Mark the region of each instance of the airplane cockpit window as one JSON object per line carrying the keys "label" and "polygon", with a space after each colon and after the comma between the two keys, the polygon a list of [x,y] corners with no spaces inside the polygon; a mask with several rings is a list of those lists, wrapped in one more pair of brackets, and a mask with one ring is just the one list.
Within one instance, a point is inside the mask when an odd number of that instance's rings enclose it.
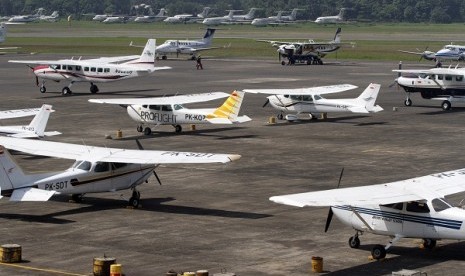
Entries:
{"label": "airplane cockpit window", "polygon": [[414,201],[407,203],[406,211],[410,212],[423,213],[428,213],[430,212],[429,208],[426,203],[422,202]]}
{"label": "airplane cockpit window", "polygon": [[432,200],[432,205],[435,211],[438,212],[448,209],[452,207],[444,198],[437,198]]}
{"label": "airplane cockpit window", "polygon": [[81,170],[90,171],[92,163],[88,161],[76,160],[72,167],[73,168],[79,169]]}
{"label": "airplane cockpit window", "polygon": [[290,95],[290,99],[293,100],[300,101],[301,100],[301,96],[299,95]]}
{"label": "airplane cockpit window", "polygon": [[94,172],[105,172],[110,170],[110,166],[109,168],[110,163],[106,162],[97,162],[94,169]]}
{"label": "airplane cockpit window", "polygon": [[170,42],[170,45],[175,46],[176,43],[173,41],[174,42]]}
{"label": "airplane cockpit window", "polygon": [[313,95],[314,100],[319,100],[323,98],[319,95]]}
{"label": "airplane cockpit window", "polygon": [[464,77],[463,75],[459,75],[461,76],[456,76],[455,80],[459,82],[463,81]]}
{"label": "airplane cockpit window", "polygon": [[398,203],[389,204],[381,205],[381,206],[394,209],[401,210],[403,209],[403,204],[402,202],[398,202]]}
{"label": "airplane cockpit window", "polygon": [[126,163],[112,163],[112,169],[114,170],[122,168],[128,166],[128,164]]}
{"label": "airplane cockpit window", "polygon": [[60,70],[61,68],[61,66],[59,65],[50,65],[49,67],[52,69],[56,70]]}
{"label": "airplane cockpit window", "polygon": [[162,105],[161,108],[162,111],[172,111],[172,109],[171,105]]}
{"label": "airplane cockpit window", "polygon": [[313,99],[311,95],[303,95],[302,97],[303,101],[305,101],[309,102],[313,101]]}
{"label": "airplane cockpit window", "polygon": [[160,110],[160,107],[162,106],[158,105],[149,105],[149,109],[154,110]]}
{"label": "airplane cockpit window", "polygon": [[181,105],[179,104],[175,104],[173,105],[174,109],[175,110],[179,110],[185,108]]}

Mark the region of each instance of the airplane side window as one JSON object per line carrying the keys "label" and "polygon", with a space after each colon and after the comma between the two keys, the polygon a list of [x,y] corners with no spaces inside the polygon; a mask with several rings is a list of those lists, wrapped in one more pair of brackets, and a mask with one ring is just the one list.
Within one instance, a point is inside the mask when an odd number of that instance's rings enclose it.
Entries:
{"label": "airplane side window", "polygon": [[110,69],[108,68],[104,68],[104,72],[107,73],[111,72],[110,71]]}
{"label": "airplane side window", "polygon": [[318,95],[313,95],[314,100],[318,100],[322,99],[322,97]]}
{"label": "airplane side window", "polygon": [[397,203],[390,204],[380,205],[388,208],[390,208],[400,210],[404,209],[403,208],[403,203],[401,202]]}
{"label": "airplane side window", "polygon": [[289,98],[289,95],[284,95],[285,98]]}
{"label": "airplane side window", "polygon": [[126,163],[112,163],[112,167],[114,170],[122,168],[128,166],[128,164]]}
{"label": "airplane side window", "polygon": [[304,95],[303,97],[303,101],[308,101],[309,102],[313,101],[312,97],[309,95]]}
{"label": "airplane side window", "polygon": [[290,99],[293,100],[300,100],[300,96],[298,95],[290,95]]}
{"label": "airplane side window", "polygon": [[172,109],[171,105],[162,105],[161,108],[162,111],[172,111]]}
{"label": "airplane side window", "polygon": [[73,67],[69,65],[67,66],[67,70],[71,70],[69,71],[73,70]]}
{"label": "airplane side window", "polygon": [[97,72],[101,72],[99,73],[103,72],[103,68],[97,68]]}
{"label": "airplane side window", "polygon": [[460,82],[463,81],[464,77],[463,75],[459,76],[456,76],[456,81]]}
{"label": "airplane side window", "polygon": [[82,69],[82,67],[80,66],[76,66],[76,71],[81,71]]}
{"label": "airplane side window", "polygon": [[91,72],[96,72],[96,68],[95,67],[91,67]]}
{"label": "airplane side window", "polygon": [[87,161],[84,161],[80,163],[78,167],[77,165],[77,168],[82,170],[89,171],[90,171],[91,167],[91,162]]}
{"label": "airplane side window", "polygon": [[445,210],[452,207],[445,199],[441,198],[437,198],[432,200],[432,204],[435,211],[438,212]]}
{"label": "airplane side window", "polygon": [[89,67],[84,67],[84,71],[89,71]]}
{"label": "airplane side window", "polygon": [[149,105],[149,109],[156,110],[160,110],[160,106],[158,105]]}
{"label": "airplane side window", "polygon": [[452,75],[446,75],[445,78],[445,80],[450,81],[452,81]]}
{"label": "airplane side window", "polygon": [[445,75],[437,75],[437,79],[439,80],[443,80],[444,76]]}
{"label": "airplane side window", "polygon": [[105,162],[97,162],[97,163],[94,169],[94,172],[104,172],[109,171],[110,167],[109,169],[109,163]]}
{"label": "airplane side window", "polygon": [[142,105],[143,108],[147,108],[149,106],[147,105]]}
{"label": "airplane side window", "polygon": [[407,205],[406,210],[409,212],[424,213],[428,213],[430,212],[429,208],[426,203],[419,202],[415,201],[411,202],[408,202]]}

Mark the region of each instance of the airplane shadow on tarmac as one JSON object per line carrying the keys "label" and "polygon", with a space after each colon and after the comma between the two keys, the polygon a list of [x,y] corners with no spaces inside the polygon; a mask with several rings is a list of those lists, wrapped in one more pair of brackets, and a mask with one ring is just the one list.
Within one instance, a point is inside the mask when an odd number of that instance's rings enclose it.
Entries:
{"label": "airplane shadow on tarmac", "polygon": [[[323,271],[332,276],[345,275],[369,275],[373,276],[390,275],[395,271],[399,271],[403,269],[416,270],[421,272],[422,268],[431,266],[440,263],[452,260],[459,261],[464,261],[463,248],[465,247],[465,242],[457,242],[444,245],[439,245],[431,250],[408,247],[394,246],[389,249],[387,253],[387,258],[379,261],[371,261],[365,264],[360,265],[336,271]],[[374,244],[372,245],[361,245],[359,249],[367,252],[367,256],[369,255]],[[398,256],[389,257],[391,253]],[[421,275],[427,275],[425,273]]]}
{"label": "airplane shadow on tarmac", "polygon": [[[100,212],[104,210],[123,209],[128,204],[125,200],[88,197],[83,197],[83,203],[68,203],[69,196],[57,196],[51,200],[61,202],[64,204],[70,204],[69,207],[78,206],[77,208],[42,215],[38,215],[7,213],[0,213],[0,218],[7,219],[18,220],[28,222],[34,222],[56,224],[65,224],[75,222],[74,220],[62,219],[57,217],[70,215],[96,212]],[[141,199],[141,207],[133,211],[139,212],[150,212],[169,213],[202,216],[211,216],[229,218],[256,219],[271,217],[272,215],[256,213],[204,208],[200,207],[173,205],[166,205],[162,203],[174,201],[176,198],[168,197],[166,198],[145,198]]]}
{"label": "airplane shadow on tarmac", "polygon": [[353,120],[366,118],[371,116],[359,115],[354,115],[352,116],[338,117],[322,119],[300,119],[296,121],[292,122],[289,122],[285,120],[281,120],[277,122],[279,123],[273,124],[267,124],[267,126],[274,127],[280,127],[296,125],[305,124],[331,123],[338,123],[353,124],[357,126],[374,125],[379,125],[386,124],[386,122],[375,122],[365,123],[347,122],[344,121],[348,120]]}
{"label": "airplane shadow on tarmac", "polygon": [[194,131],[184,131],[180,133],[175,133],[173,128],[173,131],[152,131],[152,134],[147,136],[142,134],[137,136],[127,136],[123,138],[119,139],[124,141],[131,140],[136,140],[136,139],[140,140],[161,138],[165,137],[180,136],[190,136],[195,135],[202,136],[215,137],[219,139],[225,139],[231,140],[235,139],[252,138],[257,138],[259,135],[238,135],[234,136],[228,135],[224,135],[216,134],[222,132],[238,130],[244,129],[246,127],[217,127],[219,128],[207,129],[197,129]]}
{"label": "airplane shadow on tarmac", "polygon": [[[158,95],[136,94],[135,93],[151,92],[155,92],[161,89],[142,89],[140,90],[130,90],[118,91],[100,92],[93,94],[89,92],[73,92],[72,95],[68,95],[64,96],[61,92],[50,92],[44,93],[42,97],[38,97],[38,99],[49,99],[53,98],[74,97],[89,96],[94,95],[98,96],[99,95],[105,96],[114,95],[120,96],[141,97],[151,97],[160,96]],[[54,94],[52,95],[46,95],[48,94]]]}

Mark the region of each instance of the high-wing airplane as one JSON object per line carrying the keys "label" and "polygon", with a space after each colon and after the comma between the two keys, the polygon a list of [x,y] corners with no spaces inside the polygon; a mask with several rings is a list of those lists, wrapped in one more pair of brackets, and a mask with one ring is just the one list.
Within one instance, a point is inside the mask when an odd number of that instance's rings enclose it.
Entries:
{"label": "high-wing airplane", "polygon": [[437,52],[430,51],[426,48],[423,52],[418,49],[417,48],[417,52],[400,50],[398,51],[405,53],[418,55],[420,56],[420,60],[423,59],[429,60],[436,61],[436,67],[440,67],[443,65],[439,61],[449,60],[456,61],[461,61],[465,60],[465,46],[459,45],[450,44],[445,46]]}
{"label": "high-wing airplane", "polygon": [[[225,163],[239,159],[241,155],[207,153],[127,149],[103,147],[44,141],[20,139],[7,137],[0,137],[0,184],[2,196],[10,196],[10,201],[46,201],[56,193],[72,195],[74,201],[80,201],[83,195],[88,193],[111,192],[127,189],[134,190],[128,204],[138,208],[140,200],[140,194],[135,187],[146,182],[153,172],[159,181],[154,169],[161,164],[186,164]],[[19,151],[34,155],[46,156],[76,160],[70,168],[65,171],[33,174],[25,174],[12,158],[7,149]]]}
{"label": "high-wing airplane", "polygon": [[286,65],[286,62],[281,58],[287,58],[290,64],[294,64],[297,62],[306,62],[307,65],[316,64],[322,65],[323,63],[322,58],[326,56],[329,53],[335,52],[340,49],[342,45],[340,37],[341,33],[341,28],[338,28],[336,32],[333,40],[328,42],[317,42],[310,40],[307,42],[287,42],[283,41],[261,40],[257,40],[257,41],[270,43],[273,47],[277,47],[278,56],[280,61],[282,65]]}
{"label": "high-wing airplane", "polygon": [[345,8],[341,8],[339,14],[335,16],[328,16],[318,17],[314,22],[318,24],[330,24],[339,23],[344,21],[344,17]]}
{"label": "high-wing airplane", "polygon": [[156,47],[157,56],[161,56],[162,60],[166,60],[168,54],[176,54],[177,56],[180,54],[187,54],[192,56],[193,59],[198,52],[208,50],[221,48],[219,47],[211,47],[212,42],[215,31],[216,30],[212,28],[208,28],[203,38],[199,40],[167,40],[162,44]]}
{"label": "high-wing airplane", "polygon": [[269,103],[276,109],[282,112],[277,115],[278,119],[283,119],[283,112],[296,112],[298,115],[286,115],[286,119],[290,121],[297,120],[299,114],[310,114],[310,118],[316,118],[317,114],[332,112],[374,113],[384,110],[378,105],[374,105],[380,89],[380,85],[371,83],[359,97],[351,99],[327,99],[322,97],[322,95],[333,93],[337,93],[357,88],[357,86],[346,84],[326,86],[306,88],[290,89],[243,89],[244,92],[269,94],[273,95],[267,97],[267,101],[264,106]]}
{"label": "high-wing airplane", "polygon": [[191,14],[178,14],[171,17],[168,17],[164,20],[163,21],[167,23],[195,23],[205,19],[208,15],[211,9],[210,7],[204,7],[203,11],[195,16]]}
{"label": "high-wing airplane", "polygon": [[401,74],[400,75],[395,82],[408,93],[404,102],[405,106],[411,106],[413,101],[409,98],[411,93],[419,92],[424,99],[438,100],[442,101],[441,106],[443,110],[449,110],[451,107],[453,102],[465,102],[465,86],[464,82],[465,76],[465,68],[431,68],[433,69],[421,70],[392,70]]}
{"label": "high-wing airplane", "polygon": [[234,24],[251,23],[252,21],[255,17],[255,13],[258,8],[251,8],[247,14],[241,15],[234,15],[234,12],[239,11],[241,10],[229,10],[229,14],[225,16],[221,17],[217,17],[205,18],[202,22],[203,24],[208,25],[213,25],[230,24]]}
{"label": "high-wing airplane", "polygon": [[[140,123],[137,128],[138,132],[144,132],[145,135],[150,135],[152,131],[150,127],[143,127],[143,125],[172,125],[177,133],[182,131],[181,124],[230,124],[247,122],[251,120],[247,115],[238,116],[244,96],[244,92],[234,91],[229,95],[223,92],[217,92],[198,94],[183,95],[166,97],[150,98],[103,99],[90,99],[89,101],[95,103],[103,103],[120,105],[126,108],[129,115],[134,121]],[[218,108],[200,109],[195,109],[185,108],[183,104],[204,102],[227,97],[229,98]]]}
{"label": "high-wing airplane", "polygon": [[0,113],[0,118],[4,119],[9,118],[13,118],[25,116],[30,115],[34,112],[36,112],[35,116],[29,125],[9,126],[0,126],[0,134],[12,137],[23,138],[42,138],[46,136],[52,136],[61,134],[60,132],[54,131],[45,131],[50,114],[53,110],[51,105],[44,104],[38,112],[34,110],[19,110],[3,111],[5,114]]}
{"label": "high-wing airplane", "polygon": [[465,169],[452,171],[443,172],[396,182],[367,186],[335,189],[270,197],[271,201],[282,204],[300,207],[309,206],[330,206],[325,228],[325,232],[328,230],[333,214],[342,222],[355,230],[355,235],[349,239],[349,246],[357,249],[360,245],[359,235],[365,232],[392,237],[387,246],[379,245],[374,246],[371,252],[373,259],[381,259],[385,257],[388,249],[402,238],[421,238],[425,248],[433,248],[439,239],[465,240],[465,209],[455,207],[445,199],[445,196],[465,191]]}
{"label": "high-wing airplane", "polygon": [[69,81],[69,85],[65,86],[62,90],[62,95],[68,95],[72,93],[71,86],[77,82],[90,82],[90,93],[97,93],[99,90],[95,83],[104,83],[137,77],[146,76],[158,70],[171,69],[170,67],[155,67],[154,60],[156,44],[155,39],[149,39],[146,44],[140,56],[129,56],[105,57],[94,59],[73,59],[51,60],[11,60],[8,62],[28,64],[28,66],[33,65],[38,66],[31,68],[36,76],[36,83],[39,87],[39,78],[43,80],[40,86],[40,93],[46,93],[45,79],[56,81]]}

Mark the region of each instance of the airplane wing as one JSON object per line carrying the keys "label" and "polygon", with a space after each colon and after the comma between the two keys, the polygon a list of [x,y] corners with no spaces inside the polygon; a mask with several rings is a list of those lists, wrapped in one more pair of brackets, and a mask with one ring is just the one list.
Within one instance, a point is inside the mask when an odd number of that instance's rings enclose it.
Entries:
{"label": "airplane wing", "polygon": [[403,70],[396,69],[391,71],[395,72],[409,74],[419,75],[422,74],[444,74],[458,76],[463,76],[465,71],[462,69],[460,70],[452,68],[431,68],[433,69],[416,70],[401,69]]}
{"label": "airplane wing", "polygon": [[130,98],[108,99],[89,99],[89,102],[96,103],[116,104],[121,105],[152,105],[175,104],[182,104],[202,102],[210,101],[212,100],[229,97],[230,95],[226,93],[222,92],[209,92],[211,93],[192,94],[186,95],[172,96],[162,97],[140,98]]}
{"label": "airplane wing", "polygon": [[63,60],[10,60],[7,62],[14,63],[24,64],[39,65],[53,65],[62,63],[66,62],[67,65],[81,65],[76,61],[80,61],[79,60],[75,60],[69,59],[65,60],[61,59]]}
{"label": "airplane wing", "polygon": [[269,43],[274,47],[281,45],[288,44],[293,44],[294,42],[277,41],[269,40],[255,40],[258,42],[264,42]]}
{"label": "airplane wing", "polygon": [[131,61],[139,58],[141,56],[139,55],[132,55],[130,56],[126,56],[108,57],[104,57],[92,59],[86,59],[84,60],[88,62],[105,63],[123,63],[129,61]]}
{"label": "airplane wing", "polygon": [[423,200],[430,200],[436,198],[440,198],[448,195],[465,191],[465,169],[456,170],[419,177],[406,180],[376,185],[346,188],[328,190],[270,197],[270,200],[278,203],[300,207],[309,206],[323,206],[346,205],[360,206],[365,205],[392,204],[392,203]]}
{"label": "airplane wing", "polygon": [[240,158],[240,155],[190,152],[167,151],[147,150],[136,150],[116,148],[99,147],[65,143],[37,140],[30,140],[7,137],[0,137],[0,144],[6,148],[15,150],[35,155],[54,157],[75,160],[84,160],[92,162],[111,162],[141,164],[172,164],[189,163],[193,164],[210,163],[224,163],[234,161]]}
{"label": "airplane wing", "polygon": [[41,108],[32,108],[30,109],[24,109],[12,110],[8,110],[0,111],[0,120],[2,119],[6,119],[17,118],[22,117],[33,116],[40,112]]}
{"label": "airplane wing", "polygon": [[241,91],[252,93],[257,93],[277,95],[319,95],[324,94],[337,93],[357,88],[359,87],[349,84],[342,84],[338,85],[335,85],[315,87],[306,88],[290,89],[246,89]]}

